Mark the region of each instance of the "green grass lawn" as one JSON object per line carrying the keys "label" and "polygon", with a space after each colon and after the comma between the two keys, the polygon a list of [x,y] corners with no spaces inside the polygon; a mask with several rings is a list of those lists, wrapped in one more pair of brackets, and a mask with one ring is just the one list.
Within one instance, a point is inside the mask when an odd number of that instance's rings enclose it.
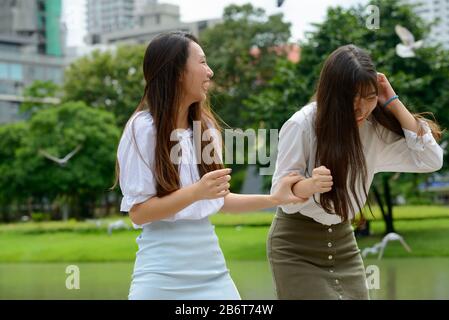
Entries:
{"label": "green grass lawn", "polygon": [[[137,246],[134,239],[139,235],[140,230],[124,230],[116,231],[111,235],[107,235],[107,222],[98,227],[93,222],[83,222],[70,221],[66,222],[21,223],[0,225],[0,262],[95,262],[118,261],[134,261]],[[385,253],[385,257],[424,257],[449,256],[449,209],[445,207],[432,206],[420,207],[404,207],[395,208],[395,226],[397,230],[405,239],[412,249],[412,253],[407,253],[399,243],[394,242],[389,245]],[[212,216],[211,220],[216,226],[216,232],[220,240],[220,244],[227,259],[232,260],[266,260],[266,238],[273,215],[269,213],[253,213],[251,214],[219,214]],[[371,228],[374,234],[367,238],[359,239],[359,247],[362,249],[373,244],[381,239],[384,228],[384,221],[380,218],[372,222]],[[379,211],[375,210],[375,216],[380,216]],[[106,221],[116,220],[116,216]],[[369,212],[366,217],[371,218]],[[129,218],[124,218],[129,223]]]}

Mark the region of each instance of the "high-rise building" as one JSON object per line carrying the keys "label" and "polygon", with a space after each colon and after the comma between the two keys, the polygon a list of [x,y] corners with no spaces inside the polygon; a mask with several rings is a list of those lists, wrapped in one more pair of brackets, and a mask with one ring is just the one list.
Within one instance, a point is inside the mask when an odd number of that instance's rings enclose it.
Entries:
{"label": "high-rise building", "polygon": [[[134,6],[132,19],[128,14],[127,22],[132,23],[122,27],[115,25],[112,28],[104,29],[100,32],[90,32],[86,38],[86,42],[90,44],[101,44],[108,45],[122,43],[147,43],[159,33],[177,30],[189,32],[197,36],[202,30],[212,26],[222,20],[220,19],[214,19],[185,23],[180,20],[180,11],[179,6],[171,4],[159,3],[155,0],[129,0]],[[88,4],[88,21],[90,21],[94,13],[89,13],[90,10],[94,12],[98,9]],[[110,1],[109,6],[115,3],[117,8],[122,0]],[[98,6],[106,0],[102,0],[97,3]],[[119,16],[114,20],[121,21]],[[96,2],[96,0],[89,0],[89,2]],[[116,10],[117,16],[121,12]],[[105,21],[103,25],[108,25]],[[89,22],[91,25],[95,22]],[[131,12],[130,7],[128,12]]]}
{"label": "high-rise building", "polygon": [[61,28],[61,13],[62,5],[61,0],[0,0],[0,6],[2,9],[0,12],[0,34],[12,36],[23,36],[37,41],[37,52],[41,54],[56,56],[62,56],[64,48],[65,36],[64,28]]}
{"label": "high-rise building", "polygon": [[0,124],[21,119],[26,116],[19,114],[19,107],[23,99],[22,93],[24,88],[28,86],[36,80],[52,81],[58,84],[62,83],[65,64],[64,52],[65,48],[65,29],[61,24],[61,0],[0,0]]}
{"label": "high-rise building", "polygon": [[449,0],[401,0],[405,3],[415,5],[414,9],[415,13],[428,22],[437,22],[437,24],[432,28],[428,39],[425,39],[432,43],[441,43],[445,48],[449,48]]}
{"label": "high-rise building", "polygon": [[[120,30],[132,28],[135,22],[135,15],[136,11],[143,7],[149,1],[141,0],[87,0],[87,30],[88,34],[86,39],[89,44],[93,44],[100,43],[100,38],[102,34],[113,32]],[[156,2],[153,0],[149,2]]]}
{"label": "high-rise building", "polygon": [[134,0],[134,12],[135,16],[139,14],[146,6],[151,5],[157,4],[157,0]]}

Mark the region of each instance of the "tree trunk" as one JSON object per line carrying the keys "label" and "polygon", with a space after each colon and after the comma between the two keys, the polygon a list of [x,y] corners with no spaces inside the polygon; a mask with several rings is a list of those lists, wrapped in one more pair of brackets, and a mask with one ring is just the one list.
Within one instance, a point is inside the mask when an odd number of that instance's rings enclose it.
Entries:
{"label": "tree trunk", "polygon": [[391,191],[389,183],[390,181],[388,176],[384,176],[383,179],[384,191],[384,195],[386,202],[388,212],[387,213],[387,218],[385,221],[386,225],[386,229],[385,234],[387,234],[395,231],[393,223],[393,204],[391,195]]}
{"label": "tree trunk", "polygon": [[27,198],[27,212],[30,217],[33,212],[33,196],[32,198],[31,196]]}
{"label": "tree trunk", "polygon": [[108,191],[105,195],[105,207],[106,205],[105,210],[106,208],[105,212],[105,216],[109,216],[111,212],[111,205],[110,200],[109,193]]}
{"label": "tree trunk", "polygon": [[[391,192],[389,184],[389,176],[383,176],[382,178],[383,194],[384,198],[378,189],[374,184],[373,191],[377,202],[381,211],[385,224],[385,234],[392,232],[395,232],[393,221],[393,205],[391,197]],[[385,199],[386,207],[384,205],[384,201]]]}

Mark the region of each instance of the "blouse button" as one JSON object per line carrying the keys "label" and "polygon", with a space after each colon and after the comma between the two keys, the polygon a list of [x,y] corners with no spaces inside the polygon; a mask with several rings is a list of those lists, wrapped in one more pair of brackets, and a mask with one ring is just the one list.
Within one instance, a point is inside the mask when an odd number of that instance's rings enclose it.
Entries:
{"label": "blouse button", "polygon": [[332,228],[329,228],[328,231],[330,233],[332,233],[333,229],[332,231]]}
{"label": "blouse button", "polygon": [[338,284],[339,284],[339,280],[337,279],[335,279],[335,283]]}
{"label": "blouse button", "polygon": [[328,244],[329,249],[331,246],[332,248],[332,243],[330,241]]}
{"label": "blouse button", "polygon": [[328,258],[330,260],[332,260],[333,256],[331,255],[329,255]]}

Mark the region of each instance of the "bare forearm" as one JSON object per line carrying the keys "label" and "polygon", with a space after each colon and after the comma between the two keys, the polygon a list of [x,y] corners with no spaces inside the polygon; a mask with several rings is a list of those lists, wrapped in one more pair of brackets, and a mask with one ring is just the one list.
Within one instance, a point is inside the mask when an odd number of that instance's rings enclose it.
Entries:
{"label": "bare forearm", "polygon": [[396,118],[400,123],[402,127],[408,130],[418,133],[419,129],[419,126],[417,121],[414,117],[399,99],[397,99],[393,101],[387,106]]}
{"label": "bare forearm", "polygon": [[181,210],[185,208],[194,202],[197,201],[194,190],[194,184],[180,189],[164,197],[154,197],[140,204],[134,205],[129,214],[132,221],[136,224],[141,225],[146,223],[163,219],[172,216]]}
{"label": "bare forearm", "polygon": [[236,213],[252,211],[258,210],[266,208],[270,208],[279,204],[275,201],[271,195],[244,195],[240,194],[230,193],[224,199],[224,205],[220,211],[230,213]]}
{"label": "bare forearm", "polygon": [[312,184],[313,183],[311,178],[308,178],[303,180],[296,183],[293,187],[293,192],[295,196],[302,198],[309,198],[314,195]]}

